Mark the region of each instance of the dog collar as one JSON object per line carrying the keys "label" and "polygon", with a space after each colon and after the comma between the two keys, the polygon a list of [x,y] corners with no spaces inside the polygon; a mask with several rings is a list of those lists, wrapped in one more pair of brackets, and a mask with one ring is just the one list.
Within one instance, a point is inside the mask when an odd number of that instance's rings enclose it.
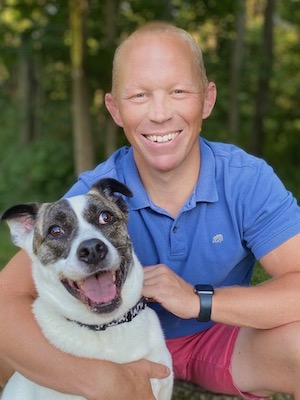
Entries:
{"label": "dog collar", "polygon": [[100,325],[93,325],[81,323],[81,322],[68,319],[69,321],[74,322],[83,327],[86,327],[94,331],[103,331],[110,327],[118,325],[127,322],[129,322],[134,318],[143,310],[147,307],[147,298],[143,297],[142,297],[135,306],[128,311],[128,313],[121,318],[117,320],[114,320],[106,324]]}

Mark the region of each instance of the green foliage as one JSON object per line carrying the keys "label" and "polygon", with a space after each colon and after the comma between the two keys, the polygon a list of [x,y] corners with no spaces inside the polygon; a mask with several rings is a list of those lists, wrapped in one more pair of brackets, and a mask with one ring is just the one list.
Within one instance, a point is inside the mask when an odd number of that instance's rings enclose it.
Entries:
{"label": "green foliage", "polygon": [[4,222],[1,222],[0,227],[0,250],[1,248],[0,255],[0,271],[17,251],[17,249],[11,241],[9,229]]}
{"label": "green foliage", "polygon": [[[72,130],[71,123],[71,85],[69,48],[70,40],[68,2],[40,0],[36,2],[28,0],[6,0],[0,7],[0,97],[1,119],[0,142],[0,210],[16,202],[31,200],[52,200],[62,195],[76,178],[73,172]],[[114,49],[121,39],[138,26],[152,19],[168,20],[190,31],[199,42],[203,50],[209,78],[218,84],[218,100],[212,116],[204,122],[203,135],[209,139],[235,143],[250,151],[255,97],[261,71],[260,59],[263,23],[263,12],[266,1],[254,0],[247,1],[247,26],[243,52],[241,86],[239,95],[240,133],[233,138],[227,125],[229,109],[230,87],[230,69],[232,41],[235,37],[235,16],[239,2],[230,0],[223,1],[211,0],[111,0],[115,7],[115,37],[109,37],[105,1],[89,0],[89,14],[87,30],[88,50],[86,56],[86,69],[90,93],[90,108],[96,151],[100,162],[104,156],[106,121],[109,117],[103,106],[103,94],[111,88],[111,63]],[[278,2],[274,28],[274,64],[270,84],[269,108],[264,124],[266,133],[263,156],[274,168],[288,188],[300,199],[300,121],[298,92],[300,85],[299,52],[300,0],[292,0],[288,2]],[[39,94],[36,110],[39,130],[28,145],[21,145],[20,134],[21,122],[19,109],[20,95],[19,81],[20,55],[23,51],[28,55],[36,72]],[[124,142],[124,137],[120,134],[120,144]]]}
{"label": "green foliage", "polygon": [[0,210],[18,202],[31,201],[49,201],[54,200],[61,196],[71,184],[75,178],[72,173],[73,166],[72,161],[72,146],[70,140],[61,138],[42,138],[36,141],[29,147],[23,147],[16,142],[11,143],[6,150],[1,156],[0,167]]}

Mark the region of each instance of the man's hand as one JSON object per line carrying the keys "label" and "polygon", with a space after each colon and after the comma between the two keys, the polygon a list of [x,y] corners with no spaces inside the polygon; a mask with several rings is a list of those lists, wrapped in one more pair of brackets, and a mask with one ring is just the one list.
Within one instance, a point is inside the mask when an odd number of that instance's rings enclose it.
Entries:
{"label": "man's hand", "polygon": [[193,286],[187,283],[164,264],[159,264],[154,266],[149,266],[144,268],[144,280],[143,295],[161,304],[166,309],[178,317],[186,319],[198,317],[200,307],[199,298],[194,292]]}
{"label": "man's hand", "polygon": [[95,398],[95,392],[91,395],[87,393],[86,397],[90,400],[118,400],[122,397],[122,400],[155,400],[152,390],[150,379],[155,378],[160,379],[167,378],[171,372],[166,366],[146,360],[139,360],[139,361],[123,364],[117,364],[108,362],[103,378],[107,383],[102,382],[99,394]]}

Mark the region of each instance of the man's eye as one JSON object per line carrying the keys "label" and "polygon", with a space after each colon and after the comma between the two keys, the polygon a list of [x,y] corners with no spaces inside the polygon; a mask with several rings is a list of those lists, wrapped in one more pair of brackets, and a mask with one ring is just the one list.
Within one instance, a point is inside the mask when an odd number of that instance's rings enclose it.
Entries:
{"label": "man's eye", "polygon": [[145,97],[145,93],[139,93],[135,95],[135,97],[140,98],[141,98]]}
{"label": "man's eye", "polygon": [[137,93],[133,95],[129,98],[130,101],[135,102],[141,102],[147,99],[147,94],[144,92],[141,92]]}
{"label": "man's eye", "polygon": [[54,225],[50,227],[48,233],[52,238],[57,238],[61,237],[65,234],[65,230],[61,227],[57,225]]}
{"label": "man's eye", "polygon": [[179,89],[175,89],[173,92],[173,93],[179,95],[177,94],[182,94],[185,92],[183,90]]}
{"label": "man's eye", "polygon": [[111,213],[107,211],[104,211],[100,213],[99,219],[99,223],[101,224],[105,224],[112,223],[114,221],[114,217]]}

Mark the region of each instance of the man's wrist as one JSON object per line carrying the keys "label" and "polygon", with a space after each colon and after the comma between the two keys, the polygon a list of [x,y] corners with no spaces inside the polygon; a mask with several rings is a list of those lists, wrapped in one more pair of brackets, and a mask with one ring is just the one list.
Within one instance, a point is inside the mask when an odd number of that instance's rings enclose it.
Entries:
{"label": "man's wrist", "polygon": [[211,319],[212,303],[212,299],[214,292],[214,288],[210,285],[202,285],[198,284],[194,286],[194,292],[198,295],[200,304],[200,310],[199,314],[196,318],[198,322],[209,322]]}

